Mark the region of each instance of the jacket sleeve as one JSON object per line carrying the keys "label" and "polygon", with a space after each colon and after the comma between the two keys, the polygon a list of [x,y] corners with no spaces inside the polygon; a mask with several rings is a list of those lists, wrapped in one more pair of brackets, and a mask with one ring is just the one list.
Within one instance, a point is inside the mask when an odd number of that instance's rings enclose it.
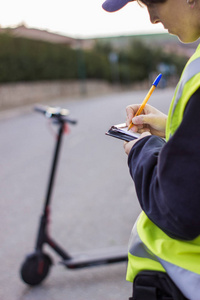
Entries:
{"label": "jacket sleeve", "polygon": [[150,219],[167,234],[172,237],[188,240],[193,239],[200,234],[200,112],[200,88],[190,99],[184,113],[183,121],[175,133],[167,143],[161,138],[154,136],[148,136],[138,141],[132,148],[128,158],[128,163],[131,175],[135,183],[136,190],[140,204],[143,210]]}

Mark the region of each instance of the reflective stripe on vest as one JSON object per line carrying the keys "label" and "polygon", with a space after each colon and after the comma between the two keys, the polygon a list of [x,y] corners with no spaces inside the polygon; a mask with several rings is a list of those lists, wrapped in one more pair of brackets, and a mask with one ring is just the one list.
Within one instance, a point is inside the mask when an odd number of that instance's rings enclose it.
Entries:
{"label": "reflective stripe on vest", "polygon": [[[150,221],[143,212],[138,219],[137,226],[135,225],[131,234],[129,252],[130,254],[129,259],[133,259],[134,263],[134,267],[137,266],[137,259],[141,265],[142,257],[144,264],[141,268],[141,270],[153,270],[166,271],[171,278],[180,290],[181,290],[185,297],[191,300],[200,300],[200,260],[199,247],[200,237],[199,237],[193,241],[189,242],[188,251],[191,256],[197,257],[195,264],[192,269],[199,270],[199,273],[186,269],[187,264],[190,264],[187,260],[188,253],[185,253],[184,245],[185,243],[184,241],[180,241],[170,238],[166,235],[154,224]],[[139,233],[147,227],[152,229],[147,233],[145,233],[141,238]],[[149,232],[152,232],[152,236],[146,240],[141,239],[145,239]],[[179,254],[180,258],[176,265],[174,262]],[[153,264],[153,268],[148,266],[150,259]],[[166,240],[171,241],[166,249]],[[172,259],[168,258],[169,254],[173,255]],[[150,244],[149,242],[147,248],[147,241],[152,240]],[[159,235],[160,241],[158,238],[154,239]],[[158,267],[158,262],[162,266]],[[173,254],[170,252],[173,251]],[[180,263],[182,266],[181,268]]]}
{"label": "reflective stripe on vest", "polygon": [[200,72],[200,58],[197,58],[188,65],[184,72],[180,82],[178,88],[174,101],[172,112],[172,117],[173,115],[173,114],[177,105],[177,104],[181,97],[182,96],[183,88],[188,81],[194,76],[198,73]]}
{"label": "reflective stripe on vest", "polygon": [[167,122],[166,129],[166,140],[168,140],[174,133],[179,126],[182,120],[185,108],[189,99],[195,92],[200,86],[200,44],[195,53],[191,58],[187,64],[184,70],[180,80],[177,86],[174,97],[170,106]]}

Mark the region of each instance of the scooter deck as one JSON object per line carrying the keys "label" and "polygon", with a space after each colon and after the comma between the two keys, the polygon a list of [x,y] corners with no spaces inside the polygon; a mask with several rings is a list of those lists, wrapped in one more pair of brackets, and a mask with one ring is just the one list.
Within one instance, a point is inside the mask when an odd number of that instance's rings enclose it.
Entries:
{"label": "scooter deck", "polygon": [[98,251],[89,252],[87,253],[83,253],[79,255],[78,254],[66,260],[61,261],[61,263],[65,265],[67,268],[71,269],[75,269],[94,266],[103,265],[114,263],[127,261],[128,259],[128,252],[127,247],[111,247],[113,248],[102,249]]}

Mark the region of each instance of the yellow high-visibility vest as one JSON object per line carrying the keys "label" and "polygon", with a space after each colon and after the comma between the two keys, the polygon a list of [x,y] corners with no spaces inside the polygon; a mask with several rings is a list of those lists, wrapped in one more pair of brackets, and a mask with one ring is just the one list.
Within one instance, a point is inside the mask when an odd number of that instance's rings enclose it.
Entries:
{"label": "yellow high-visibility vest", "polygon": [[[127,280],[133,282],[135,277],[140,271],[150,270],[166,272],[187,299],[194,300],[200,300],[200,236],[199,236],[193,240],[188,241],[173,239],[166,234],[151,221],[143,211],[134,225],[130,239],[129,246],[127,276]],[[166,140],[168,141],[178,128],[183,118],[185,108],[191,96],[200,86],[200,44],[195,53],[190,59],[186,65],[176,89],[169,111],[166,129]]]}

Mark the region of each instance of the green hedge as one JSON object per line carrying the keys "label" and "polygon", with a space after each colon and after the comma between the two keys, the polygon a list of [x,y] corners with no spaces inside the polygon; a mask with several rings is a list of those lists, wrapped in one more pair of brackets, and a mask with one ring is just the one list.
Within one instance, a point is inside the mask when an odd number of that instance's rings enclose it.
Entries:
{"label": "green hedge", "polygon": [[[79,79],[102,79],[113,82],[119,81],[122,83],[128,83],[141,80],[148,78],[150,72],[155,71],[161,62],[169,65],[174,64],[177,73],[181,71],[185,63],[185,58],[174,55],[167,55],[160,49],[151,49],[141,42],[135,42],[126,50],[114,50],[111,45],[102,45],[98,42],[93,49],[89,50],[73,49],[65,45],[57,44],[53,44],[46,42],[14,37],[8,34],[0,34],[0,82],[34,81],[43,80],[56,80]],[[114,62],[110,60],[110,52],[115,52],[117,59],[118,60]]]}

